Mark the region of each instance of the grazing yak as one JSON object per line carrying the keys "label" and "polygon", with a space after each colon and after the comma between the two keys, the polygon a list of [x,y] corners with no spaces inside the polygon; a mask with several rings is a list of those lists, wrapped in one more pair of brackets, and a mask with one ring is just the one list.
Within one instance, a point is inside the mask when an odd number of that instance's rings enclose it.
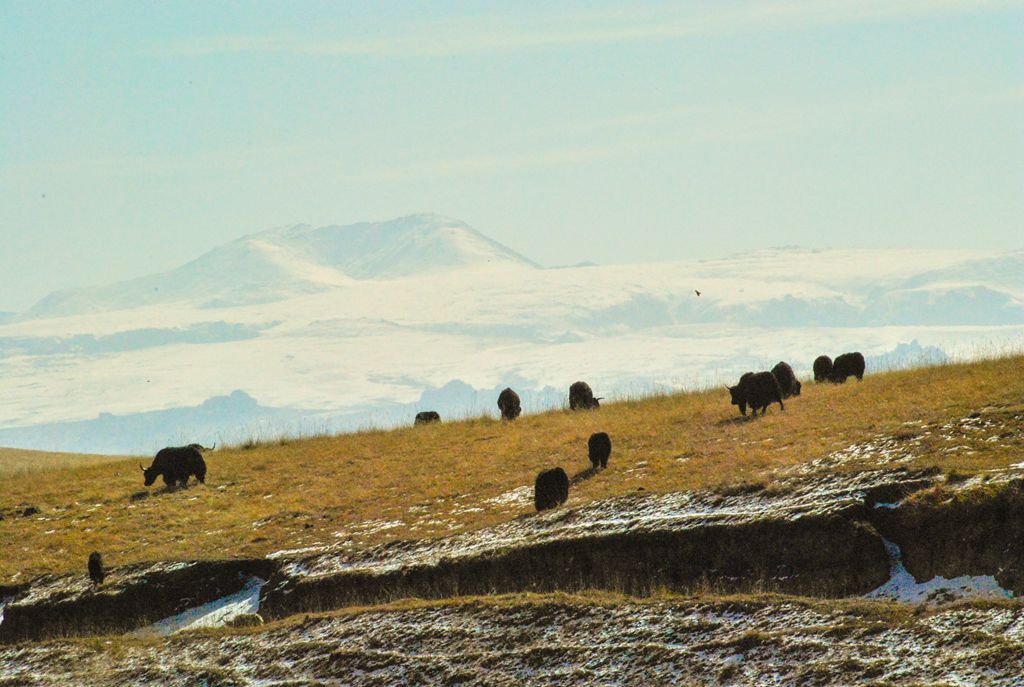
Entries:
{"label": "grazing yak", "polygon": [[521,413],[520,396],[510,388],[506,387],[500,394],[497,401],[497,404],[501,412],[502,419],[509,421],[517,418]]}
{"label": "grazing yak", "polygon": [[858,380],[862,380],[865,370],[865,360],[863,355],[859,352],[849,352],[841,355],[835,359],[829,379],[834,383],[845,383],[848,376],[856,376]]}
{"label": "grazing yak", "polygon": [[833,361],[828,355],[821,355],[816,358],[813,363],[813,368],[814,380],[817,382],[828,381],[832,372],[833,366]]}
{"label": "grazing yak", "polygon": [[569,480],[565,471],[559,466],[539,473],[535,482],[535,507],[537,511],[553,508],[565,502],[568,498]]}
{"label": "grazing yak", "polygon": [[796,377],[791,366],[788,363],[780,361],[777,365],[772,368],[771,372],[778,382],[783,394],[783,398],[789,398],[795,396],[799,396],[801,392],[801,383]]}
{"label": "grazing yak", "polygon": [[779,384],[774,375],[768,371],[763,371],[758,373],[748,372],[741,376],[739,382],[736,386],[728,387],[731,395],[731,404],[739,406],[742,415],[746,416],[746,408],[748,404],[751,408],[753,416],[757,416],[757,410],[761,408],[761,414],[764,415],[768,406],[775,401],[779,403],[780,409],[784,410],[783,395]]}
{"label": "grazing yak", "polygon": [[216,447],[207,448],[197,444],[192,444],[182,447],[169,447],[162,449],[158,452],[149,468],[139,467],[143,472],[145,486],[151,486],[158,476],[162,476],[164,483],[170,487],[174,487],[179,482],[184,487],[187,483],[190,476],[195,476],[200,483],[205,483],[206,466],[202,453],[206,450],[211,450]]}
{"label": "grazing yak", "polygon": [[432,423],[441,421],[440,415],[435,411],[423,411],[416,414],[414,424],[417,425]]}
{"label": "grazing yak", "polygon": [[88,558],[88,572],[93,584],[97,586],[102,584],[106,575],[104,568],[101,554],[98,552],[92,552]]}
{"label": "grazing yak", "polygon": [[611,443],[609,435],[604,432],[600,432],[591,434],[588,441],[588,455],[594,469],[599,467],[606,468],[611,451]]}
{"label": "grazing yak", "polygon": [[571,410],[584,409],[594,409],[599,408],[599,401],[601,397],[595,398],[589,385],[585,382],[581,381],[577,381],[569,387],[569,405]]}

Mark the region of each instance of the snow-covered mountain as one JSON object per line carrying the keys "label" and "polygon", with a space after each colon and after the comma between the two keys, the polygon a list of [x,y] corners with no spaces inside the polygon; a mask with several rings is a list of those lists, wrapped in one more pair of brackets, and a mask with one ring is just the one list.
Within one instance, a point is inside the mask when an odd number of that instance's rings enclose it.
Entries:
{"label": "snow-covered mountain", "polygon": [[[377,224],[273,229],[231,242],[171,272],[104,287],[52,294],[21,316],[0,324],[0,438],[40,436],[44,422],[51,436],[91,431],[91,425],[62,426],[58,423],[94,420],[103,412],[121,418],[149,412],[137,422],[148,429],[153,418],[193,418],[195,413],[150,414],[177,408],[200,408],[205,400],[239,389],[259,400],[263,433],[270,414],[291,426],[294,408],[315,414],[318,428],[389,425],[409,415],[417,404],[445,401],[446,416],[479,412],[491,390],[511,383],[537,410],[578,379],[586,379],[600,396],[612,397],[733,381],[743,370],[766,369],[783,359],[803,374],[818,354],[861,350],[875,366],[972,356],[1023,347],[1024,337],[1024,252],[928,250],[770,249],[712,260],[544,269],[454,219],[419,215]],[[134,420],[107,418],[96,426],[122,428]],[[169,440],[190,434],[177,425],[161,435]],[[441,389],[463,390],[454,395],[436,394]],[[238,435],[233,425],[223,435]]]}
{"label": "snow-covered mountain", "polygon": [[174,270],[104,286],[60,291],[47,296],[23,314],[24,319],[55,317],[134,308],[159,304],[188,303],[200,308],[216,308],[278,301],[348,285],[354,280],[389,279],[478,267],[515,265],[533,268],[531,261],[457,220],[433,214],[418,214],[384,222],[322,227],[299,225],[277,228],[243,237],[215,249]]}

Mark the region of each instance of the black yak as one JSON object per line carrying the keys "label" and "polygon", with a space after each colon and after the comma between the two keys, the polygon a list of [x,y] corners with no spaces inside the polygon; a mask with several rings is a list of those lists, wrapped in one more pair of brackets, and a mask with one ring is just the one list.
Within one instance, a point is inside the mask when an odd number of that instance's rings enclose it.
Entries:
{"label": "black yak", "polygon": [[505,388],[498,397],[497,404],[501,412],[501,417],[505,420],[515,420],[521,413],[520,399],[517,393],[510,388]]}
{"label": "black yak", "polygon": [[569,482],[568,476],[560,466],[539,473],[535,482],[535,506],[537,511],[553,508],[565,502],[568,498]]}
{"label": "black yak", "polygon": [[799,396],[801,392],[801,383],[796,377],[791,366],[788,363],[780,361],[776,366],[772,368],[771,372],[778,382],[783,394],[783,398],[789,398],[795,396]]}
{"label": "black yak", "polygon": [[832,372],[833,366],[833,361],[828,355],[821,355],[816,358],[813,363],[813,368],[814,380],[817,382],[828,381]]}
{"label": "black yak", "polygon": [[435,411],[421,411],[416,414],[414,424],[418,425],[432,423],[441,421],[440,415]]}
{"label": "black yak", "polygon": [[192,444],[183,447],[169,447],[162,449],[158,452],[149,468],[142,468],[145,486],[151,486],[158,476],[162,476],[164,483],[170,487],[174,487],[179,482],[183,487],[193,475],[201,483],[205,483],[206,465],[202,454],[203,450],[210,450],[198,444]]}
{"label": "black yak", "polygon": [[599,403],[600,397],[595,398],[589,385],[585,382],[581,381],[577,381],[569,387],[569,405],[571,410],[584,409],[594,409],[599,408]]}
{"label": "black yak", "polygon": [[742,415],[746,416],[746,406],[750,405],[752,413],[755,417],[759,408],[764,416],[768,405],[774,402],[778,402],[782,410],[784,410],[782,391],[777,380],[771,372],[764,371],[756,373],[749,372],[742,375],[737,386],[728,387],[731,395],[731,404],[739,406]]}
{"label": "black yak", "polygon": [[599,467],[606,468],[611,451],[611,443],[609,435],[604,432],[591,434],[588,441],[588,453],[590,461],[595,469]]}
{"label": "black yak", "polygon": [[835,359],[829,379],[834,383],[845,383],[848,376],[856,376],[858,380],[862,380],[865,370],[865,360],[863,355],[859,352],[849,352],[841,355]]}
{"label": "black yak", "polygon": [[88,558],[88,572],[93,584],[97,586],[102,584],[106,575],[103,564],[100,552],[92,552]]}

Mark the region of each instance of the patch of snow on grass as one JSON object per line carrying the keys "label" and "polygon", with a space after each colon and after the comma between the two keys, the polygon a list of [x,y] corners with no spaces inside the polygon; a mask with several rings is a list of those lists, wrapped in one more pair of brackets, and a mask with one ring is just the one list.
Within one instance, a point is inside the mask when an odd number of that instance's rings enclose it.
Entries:
{"label": "patch of snow on grass", "polygon": [[240,591],[164,619],[132,633],[133,636],[150,636],[154,635],[165,636],[184,630],[205,627],[215,627],[222,626],[237,616],[248,613],[256,613],[259,608],[260,590],[267,582],[259,577],[250,577]]}
{"label": "patch of snow on grass", "polygon": [[889,581],[866,595],[867,598],[888,599],[906,603],[919,604],[932,602],[939,603],[960,599],[987,599],[1012,598],[1014,594],[1000,586],[993,576],[965,576],[949,579],[939,576],[927,581],[919,583],[902,564],[901,550],[896,544],[883,538],[883,542],[891,561],[891,576]]}
{"label": "patch of snow on grass", "polygon": [[492,498],[486,499],[485,503],[498,506],[513,505],[530,503],[533,498],[533,491],[532,487],[526,486],[522,486]]}

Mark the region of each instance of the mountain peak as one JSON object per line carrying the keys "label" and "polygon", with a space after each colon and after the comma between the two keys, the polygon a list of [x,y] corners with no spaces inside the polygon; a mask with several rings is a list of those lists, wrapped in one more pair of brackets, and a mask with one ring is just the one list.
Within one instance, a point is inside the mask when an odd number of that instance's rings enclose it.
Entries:
{"label": "mountain peak", "polygon": [[384,280],[470,268],[510,266],[537,267],[533,262],[459,220],[436,214],[423,213],[380,222],[319,226],[295,224],[246,235],[219,247],[171,271],[100,287],[66,290],[47,295],[23,316],[28,319],[124,309],[161,303],[187,302],[206,308],[270,302],[345,286],[355,280],[380,279]]}

